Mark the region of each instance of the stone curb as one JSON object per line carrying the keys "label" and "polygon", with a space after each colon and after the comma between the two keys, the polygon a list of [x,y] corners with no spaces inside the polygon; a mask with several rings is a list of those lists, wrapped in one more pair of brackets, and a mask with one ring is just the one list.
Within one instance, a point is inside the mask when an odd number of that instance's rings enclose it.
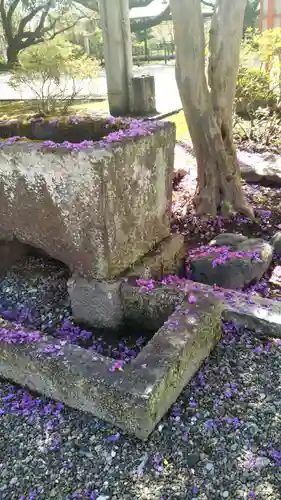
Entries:
{"label": "stone curb", "polygon": [[184,290],[202,292],[208,297],[212,295],[222,302],[222,319],[226,321],[235,322],[238,326],[245,327],[253,331],[255,335],[267,337],[281,337],[281,302],[235,291],[193,282],[187,280],[185,284]]}
{"label": "stone curb", "polygon": [[[37,343],[21,344],[0,343],[0,376],[54,399],[59,400],[72,407],[88,412],[113,424],[141,439],[146,439],[192,377],[219,339],[221,332],[221,302],[214,297],[206,297],[199,292],[195,303],[191,305],[186,297],[136,358],[121,371],[110,371],[115,361],[74,345],[61,343],[49,337]],[[57,346],[54,352],[49,352],[49,346]]]}
{"label": "stone curb", "polygon": [[[0,375],[5,378],[51,398],[59,400],[72,407],[88,412],[113,424],[141,439],[146,439],[209,354],[221,336],[221,318],[252,329],[255,335],[281,337],[281,304],[273,300],[250,296],[230,290],[216,288],[189,281],[183,281],[180,287],[173,285],[157,287],[150,291],[124,283],[122,292],[126,311],[126,320],[134,322],[143,320],[144,327],[150,324],[159,329],[133,362],[124,367],[124,371],[111,371],[115,361],[82,348],[46,337],[39,342],[24,344],[0,343]],[[190,300],[191,294],[195,296],[195,300]]]}

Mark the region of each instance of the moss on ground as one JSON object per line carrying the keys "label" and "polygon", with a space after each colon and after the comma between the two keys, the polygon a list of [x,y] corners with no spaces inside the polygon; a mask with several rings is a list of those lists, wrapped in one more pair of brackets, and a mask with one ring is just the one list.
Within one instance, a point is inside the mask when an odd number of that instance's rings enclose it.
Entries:
{"label": "moss on ground", "polygon": [[[0,120],[6,119],[11,120],[16,119],[25,121],[34,115],[38,114],[38,106],[36,100],[26,100],[24,101],[0,101]],[[97,101],[85,102],[78,101],[69,107],[68,113],[65,116],[77,115],[82,114],[102,113],[109,114],[108,104],[108,100],[95,100]],[[60,110],[58,109],[57,113],[51,116],[48,116],[48,118],[56,118],[60,116]]]}
{"label": "moss on ground", "polygon": [[[19,120],[26,121],[34,115],[38,114],[38,106],[36,100],[2,101],[0,99],[0,120]],[[75,115],[80,115],[99,113],[109,114],[108,100],[97,100],[89,102],[78,101],[71,105],[65,117]],[[176,127],[176,131],[177,141],[184,141],[189,139],[189,134],[183,111],[179,112],[166,118],[165,121],[169,121],[175,123]],[[46,118],[56,118],[61,117],[59,108],[56,114],[46,116]]]}

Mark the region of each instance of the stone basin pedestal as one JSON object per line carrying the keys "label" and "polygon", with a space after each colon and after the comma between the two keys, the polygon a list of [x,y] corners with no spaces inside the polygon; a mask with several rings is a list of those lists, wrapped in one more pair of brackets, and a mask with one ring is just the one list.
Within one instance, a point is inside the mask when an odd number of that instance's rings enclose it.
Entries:
{"label": "stone basin pedestal", "polygon": [[[100,118],[97,127],[94,120],[73,118],[66,123],[50,120],[38,119],[25,124],[11,122],[0,124],[0,133],[5,139],[0,142],[0,239],[8,241],[12,239],[40,250],[67,265],[73,276],[68,284],[75,317],[79,301],[87,300],[92,312],[78,319],[95,324],[95,314],[100,326],[114,326],[122,320],[122,309],[119,297],[119,284],[129,270],[164,239],[169,238],[175,139],[175,126],[170,123],[112,118]],[[114,304],[114,314],[106,307],[108,302]],[[81,139],[81,130],[86,139],[76,143],[74,138]],[[107,319],[106,325],[102,325],[101,318]]]}

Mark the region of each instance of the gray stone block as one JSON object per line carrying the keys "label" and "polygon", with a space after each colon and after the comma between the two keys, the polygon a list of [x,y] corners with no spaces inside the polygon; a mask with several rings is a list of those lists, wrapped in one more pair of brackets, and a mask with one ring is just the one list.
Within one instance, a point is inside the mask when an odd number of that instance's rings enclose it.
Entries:
{"label": "gray stone block", "polygon": [[170,233],[170,224],[175,137],[175,125],[167,122],[159,123],[146,122],[140,130],[143,136],[125,138],[119,142],[72,149],[63,146],[45,147],[41,143],[24,140],[0,147],[0,233],[11,233],[20,241],[42,250],[53,258],[63,262],[70,270],[88,279],[111,280],[127,269]]}
{"label": "gray stone block", "polygon": [[80,277],[73,277],[68,280],[68,291],[71,303],[72,313],[74,319],[83,323],[97,327],[104,328],[118,328],[123,321],[123,310],[122,299],[120,291],[121,286],[121,282],[109,282],[93,280],[89,281]]}
{"label": "gray stone block", "polygon": [[152,115],[156,113],[156,102],[155,83],[155,79],[153,75],[143,75],[139,76],[132,77],[133,104],[132,107],[132,113],[139,116],[147,116]]}
{"label": "gray stone block", "polygon": [[[215,284],[222,287],[239,290],[253,282],[259,280],[267,270],[272,260],[273,248],[263,239],[254,238],[252,239],[247,239],[236,244],[227,251],[216,252],[216,248],[212,253],[213,244],[210,248],[210,253],[203,252],[200,256],[200,252],[191,258],[190,265],[191,276],[194,281],[204,283],[210,285]],[[223,259],[214,267],[213,260],[221,258]],[[220,247],[219,236],[216,240]],[[225,252],[226,254],[226,259],[222,258]],[[223,234],[221,240],[223,240]]]}
{"label": "gray stone block", "polygon": [[[182,235],[171,235],[160,243],[153,251],[146,255],[129,270],[121,275],[119,281],[111,282],[93,280],[89,280],[79,277],[72,277],[68,282],[68,290],[74,319],[83,323],[102,328],[118,328],[127,317],[126,311],[129,307],[131,312],[134,304],[134,290],[137,287],[126,287],[127,280],[135,277],[160,279],[163,275],[178,271],[183,259],[185,253],[184,246],[184,239]],[[144,318],[138,318],[137,321],[146,321],[151,324],[157,323],[157,330],[159,323],[158,318],[163,316],[156,314],[155,308]],[[166,307],[165,301],[161,303],[157,304],[161,310]],[[124,294],[129,303],[123,304],[124,298]],[[178,301],[179,293],[176,292],[176,297]],[[163,295],[163,291],[161,291],[159,296]],[[121,292],[121,282],[122,284],[122,295]],[[136,317],[139,313],[136,310]],[[173,309],[170,309],[170,314]],[[143,310],[139,308],[138,311]]]}

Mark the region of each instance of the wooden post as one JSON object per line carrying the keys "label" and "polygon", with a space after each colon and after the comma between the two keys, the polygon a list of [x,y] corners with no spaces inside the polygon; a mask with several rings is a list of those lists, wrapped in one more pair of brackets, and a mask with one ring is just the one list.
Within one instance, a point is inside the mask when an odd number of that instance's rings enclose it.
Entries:
{"label": "wooden post", "polygon": [[110,112],[113,116],[123,116],[129,114],[132,107],[132,49],[130,25],[129,12],[129,0],[100,0],[100,14],[104,45],[104,49],[105,67],[107,80],[108,96]]}
{"label": "wooden post", "polygon": [[273,27],[274,8],[274,0],[268,0],[268,18],[267,27],[268,29],[272,29]]}

